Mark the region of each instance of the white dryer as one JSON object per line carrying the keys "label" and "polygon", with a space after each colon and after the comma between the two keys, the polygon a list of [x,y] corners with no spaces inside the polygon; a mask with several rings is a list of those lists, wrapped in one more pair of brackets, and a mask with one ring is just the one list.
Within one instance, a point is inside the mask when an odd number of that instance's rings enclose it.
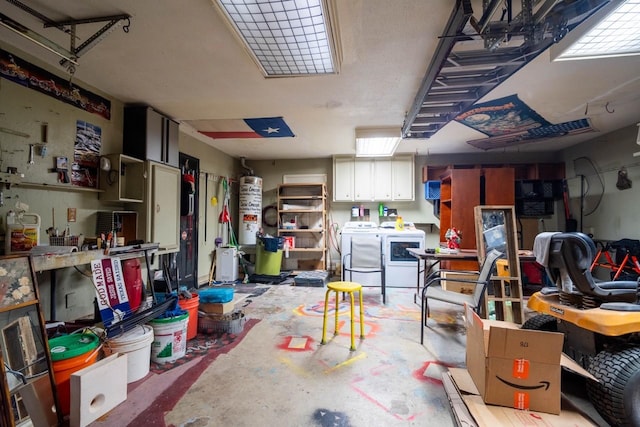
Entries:
{"label": "white dryer", "polygon": [[416,288],[418,279],[421,287],[424,283],[423,276],[418,274],[418,266],[419,260],[407,251],[407,248],[424,249],[426,237],[423,230],[416,229],[413,223],[405,221],[405,230],[395,230],[395,222],[383,222],[380,226],[384,240],[383,251],[384,255],[386,284],[387,287],[397,287]]}

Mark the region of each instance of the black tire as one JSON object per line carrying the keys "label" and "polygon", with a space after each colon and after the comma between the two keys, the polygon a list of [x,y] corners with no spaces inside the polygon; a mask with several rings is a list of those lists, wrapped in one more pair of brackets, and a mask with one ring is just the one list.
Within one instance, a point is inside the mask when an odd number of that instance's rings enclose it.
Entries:
{"label": "black tire", "polygon": [[588,371],[601,382],[587,381],[587,390],[589,398],[598,412],[613,426],[640,426],[640,381],[640,347],[620,347],[601,351],[593,359]]}
{"label": "black tire", "polygon": [[550,315],[541,314],[533,317],[525,321],[521,328],[524,329],[537,330],[541,331],[556,332],[558,331],[557,319]]}

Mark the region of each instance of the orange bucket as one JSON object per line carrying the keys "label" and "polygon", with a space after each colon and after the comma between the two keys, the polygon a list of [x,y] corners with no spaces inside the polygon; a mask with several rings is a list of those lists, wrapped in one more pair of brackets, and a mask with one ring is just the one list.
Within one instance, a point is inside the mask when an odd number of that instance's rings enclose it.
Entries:
{"label": "orange bucket", "polygon": [[199,296],[197,293],[192,293],[192,298],[184,298],[180,297],[179,302],[180,309],[181,308],[189,313],[189,319],[187,327],[187,341],[193,338],[197,335],[198,323],[198,318]]}
{"label": "orange bucket", "polygon": [[80,334],[72,334],[53,338],[48,341],[49,345],[52,362],[52,366],[61,410],[64,415],[69,415],[70,411],[70,378],[71,374],[92,364],[96,361],[101,347],[98,336],[92,333],[84,333]]}

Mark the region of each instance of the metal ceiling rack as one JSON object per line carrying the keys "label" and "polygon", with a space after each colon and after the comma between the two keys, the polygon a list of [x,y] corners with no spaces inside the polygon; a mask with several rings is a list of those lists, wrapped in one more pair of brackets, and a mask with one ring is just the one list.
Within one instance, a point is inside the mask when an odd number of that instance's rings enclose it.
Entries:
{"label": "metal ceiling rack", "polygon": [[[474,18],[470,0],[457,0],[411,108],[406,115],[402,130],[403,138],[424,139],[432,136],[448,123],[552,45],[562,39],[566,34],[609,2],[609,0],[579,0],[573,1],[551,0],[521,0],[521,11],[514,18],[511,0],[483,0],[483,14],[479,21]],[[500,20],[491,20],[503,4],[503,12]]]}
{"label": "metal ceiling rack", "polygon": [[[66,66],[70,73],[74,73],[78,58],[99,43],[107,34],[124,21],[129,21],[131,16],[127,14],[120,14],[107,16],[78,19],[68,19],[57,21],[50,18],[18,0],[5,0],[43,22],[44,28],[54,27],[68,34],[70,38],[70,46],[68,50],[7,16],[0,13],[0,25],[9,29],[23,37],[61,57],[60,66]],[[102,23],[107,23],[82,43],[76,47],[76,26],[82,24]],[[128,32],[129,23],[123,27],[124,32]]]}

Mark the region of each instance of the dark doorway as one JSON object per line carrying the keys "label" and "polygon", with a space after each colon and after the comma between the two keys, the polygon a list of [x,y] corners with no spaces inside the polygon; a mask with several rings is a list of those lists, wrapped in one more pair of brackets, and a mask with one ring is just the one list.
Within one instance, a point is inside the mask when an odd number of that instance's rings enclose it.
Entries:
{"label": "dark doorway", "polygon": [[197,270],[198,260],[198,218],[199,166],[199,159],[193,157],[179,152],[179,163],[182,175],[181,184],[180,248],[180,252],[177,255],[177,262],[178,284],[189,289],[198,287],[198,274]]}

